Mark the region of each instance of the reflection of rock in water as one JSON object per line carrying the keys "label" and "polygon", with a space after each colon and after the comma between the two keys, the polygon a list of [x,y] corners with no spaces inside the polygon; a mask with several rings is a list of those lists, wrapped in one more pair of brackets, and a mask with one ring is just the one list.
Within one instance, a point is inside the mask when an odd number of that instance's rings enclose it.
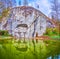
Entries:
{"label": "reflection of rock in water", "polygon": [[[20,35],[17,34],[18,32],[22,31],[22,32],[25,31],[26,32],[26,37],[28,38],[29,36],[30,38],[32,37],[32,34],[34,36],[36,35],[36,31],[38,33],[39,36],[43,35],[43,33],[45,33],[45,30],[46,30],[46,20],[47,20],[47,17],[42,13],[39,10],[34,9],[33,7],[28,7],[28,6],[21,6],[21,7],[16,7],[11,9],[10,19],[12,23],[12,27],[11,27],[11,23],[7,23],[9,25],[5,27],[8,27],[8,30],[11,30],[12,29],[12,34],[13,34],[13,37],[15,35],[15,32],[17,32],[16,34],[16,36],[20,36]],[[23,28],[24,26],[22,26],[22,28],[21,27],[17,28],[17,27],[19,24],[27,24],[28,27],[26,31],[25,30],[26,28],[25,29]],[[21,33],[21,36],[23,36],[23,34]],[[10,28],[11,27],[11,28]],[[34,33],[34,34],[33,33]]]}
{"label": "reflection of rock in water", "polygon": [[28,49],[28,45],[27,47],[26,43],[24,43],[26,44],[22,43],[20,44],[16,47],[15,47],[18,51],[22,52],[26,52]]}

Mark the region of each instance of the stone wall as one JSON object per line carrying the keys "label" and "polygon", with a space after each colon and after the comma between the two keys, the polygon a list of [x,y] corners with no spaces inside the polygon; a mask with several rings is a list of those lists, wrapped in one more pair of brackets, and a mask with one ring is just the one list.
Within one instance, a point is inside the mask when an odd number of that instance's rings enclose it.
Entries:
{"label": "stone wall", "polygon": [[[20,6],[22,7],[16,7],[11,9],[10,11],[11,13],[9,19],[7,19],[8,21],[6,27],[8,31],[9,29],[9,33],[10,33],[14,36],[15,36],[19,37],[20,35],[19,33],[18,35],[19,30],[22,30],[19,28],[17,28],[17,25],[22,24],[27,24],[28,26],[28,28],[26,30],[26,35],[25,36],[28,38],[36,36],[36,34],[37,32],[39,36],[43,35],[44,32],[45,34],[46,26],[47,23],[46,22],[47,18],[38,10],[37,10],[32,7]],[[21,38],[22,36],[23,38],[24,34],[21,34]],[[24,32],[25,30],[22,26],[23,30]]]}

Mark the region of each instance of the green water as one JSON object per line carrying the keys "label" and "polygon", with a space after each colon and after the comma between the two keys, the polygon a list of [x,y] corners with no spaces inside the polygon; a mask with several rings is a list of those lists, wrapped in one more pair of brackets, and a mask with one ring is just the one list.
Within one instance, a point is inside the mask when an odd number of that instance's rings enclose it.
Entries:
{"label": "green water", "polygon": [[[17,41],[13,41],[7,40],[9,41],[5,40],[1,40],[3,41],[0,41],[0,59],[59,59],[60,57],[59,58],[60,52],[60,41],[56,40],[53,40],[45,41],[39,40],[36,44],[36,41],[32,42],[27,42],[23,43],[22,41],[22,43]],[[57,55],[58,55],[58,56],[57,57]]]}

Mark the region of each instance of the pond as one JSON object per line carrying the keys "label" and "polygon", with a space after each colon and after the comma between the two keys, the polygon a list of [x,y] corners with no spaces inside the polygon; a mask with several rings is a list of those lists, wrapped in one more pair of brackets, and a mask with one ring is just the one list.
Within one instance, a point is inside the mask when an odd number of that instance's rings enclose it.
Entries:
{"label": "pond", "polygon": [[46,59],[60,59],[60,55],[55,55],[57,56],[51,56],[48,58]]}
{"label": "pond", "polygon": [[[43,40],[38,41],[38,43],[35,42],[37,41],[33,42],[34,41],[30,42],[32,41],[28,42],[23,43],[25,42],[23,42],[11,40],[12,41],[8,40],[1,40],[0,43],[0,58],[3,59],[21,59],[19,58],[24,59],[60,59],[60,41],[56,40],[54,40],[42,41]],[[52,55],[53,55],[53,56],[52,57]],[[49,56],[50,56],[50,57],[49,58]]]}

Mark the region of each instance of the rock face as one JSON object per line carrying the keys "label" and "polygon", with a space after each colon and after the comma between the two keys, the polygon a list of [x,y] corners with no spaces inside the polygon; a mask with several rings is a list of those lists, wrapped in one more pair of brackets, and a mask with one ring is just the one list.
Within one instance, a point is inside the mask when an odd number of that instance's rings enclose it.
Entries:
{"label": "rock face", "polygon": [[7,25],[6,24],[5,29],[9,30],[9,33],[13,35],[14,36],[20,37],[24,37],[24,36],[28,38],[35,37],[37,32],[39,36],[43,35],[44,32],[45,34],[46,26],[47,23],[46,22],[47,18],[46,17],[43,13],[38,10],[34,9],[33,7],[25,6],[20,6],[22,7],[17,7],[13,8],[10,10],[10,14],[9,18],[6,23]]}

